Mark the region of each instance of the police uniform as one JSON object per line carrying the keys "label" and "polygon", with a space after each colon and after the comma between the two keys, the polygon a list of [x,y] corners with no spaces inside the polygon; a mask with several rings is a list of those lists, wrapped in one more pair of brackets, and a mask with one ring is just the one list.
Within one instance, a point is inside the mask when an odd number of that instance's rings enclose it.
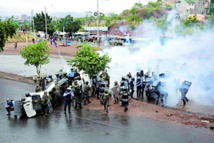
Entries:
{"label": "police uniform", "polygon": [[77,106],[79,105],[79,108],[82,108],[82,98],[81,100],[82,96],[82,92],[79,85],[75,85],[74,87],[74,91],[75,103],[75,109],[78,110]]}
{"label": "police uniform", "polygon": [[88,83],[87,81],[83,88],[84,92],[83,91],[84,97],[84,105],[86,105],[86,102],[91,103],[89,100],[89,92],[91,88],[90,87],[88,84]]}
{"label": "police uniform", "polygon": [[10,99],[8,99],[7,101],[6,99],[5,109],[7,110],[8,114],[6,115],[10,115],[10,111],[14,111],[15,103],[16,102]]}
{"label": "police uniform", "polygon": [[69,86],[66,91],[63,95],[64,99],[64,112],[66,112],[66,109],[68,105],[68,110],[70,113],[72,99],[71,89]]}
{"label": "police uniform", "polygon": [[41,99],[42,110],[43,114],[47,115],[48,113],[48,102],[47,104],[48,100],[47,92],[44,92],[44,94]]}
{"label": "police uniform", "polygon": [[129,96],[127,91],[124,91],[122,95],[122,106],[126,107],[124,108],[124,112],[126,112],[128,109],[128,96]]}
{"label": "police uniform", "polygon": [[104,112],[105,110],[107,114],[108,112],[109,98],[110,94],[109,95],[108,89],[105,89],[104,93],[103,94],[103,98]]}

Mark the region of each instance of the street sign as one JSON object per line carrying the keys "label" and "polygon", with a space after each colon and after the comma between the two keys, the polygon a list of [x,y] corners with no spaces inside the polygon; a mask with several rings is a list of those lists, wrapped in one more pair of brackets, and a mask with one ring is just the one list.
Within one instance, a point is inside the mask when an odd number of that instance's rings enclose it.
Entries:
{"label": "street sign", "polygon": [[211,0],[209,13],[212,14],[214,13],[214,0]]}

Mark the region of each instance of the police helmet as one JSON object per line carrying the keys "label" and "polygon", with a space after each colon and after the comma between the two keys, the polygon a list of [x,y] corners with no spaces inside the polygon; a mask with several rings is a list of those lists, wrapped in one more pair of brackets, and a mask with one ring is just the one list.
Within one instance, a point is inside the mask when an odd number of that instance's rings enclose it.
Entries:
{"label": "police helmet", "polygon": [[62,72],[63,70],[63,68],[60,68],[59,71]]}
{"label": "police helmet", "polygon": [[114,85],[118,85],[118,82],[116,81],[115,80]]}
{"label": "police helmet", "polygon": [[108,89],[107,88],[103,91],[106,93],[108,93]]}
{"label": "police helmet", "polygon": [[71,87],[69,87],[68,86],[67,91],[71,91]]}
{"label": "police helmet", "polygon": [[30,97],[30,93],[28,91],[26,92],[25,93],[25,97]]}
{"label": "police helmet", "polygon": [[127,91],[129,89],[127,87],[123,86],[122,89],[123,91]]}
{"label": "police helmet", "polygon": [[122,81],[126,80],[125,79],[125,77],[122,77]]}
{"label": "police helmet", "polygon": [[21,101],[25,101],[25,97],[23,97],[22,96]]}

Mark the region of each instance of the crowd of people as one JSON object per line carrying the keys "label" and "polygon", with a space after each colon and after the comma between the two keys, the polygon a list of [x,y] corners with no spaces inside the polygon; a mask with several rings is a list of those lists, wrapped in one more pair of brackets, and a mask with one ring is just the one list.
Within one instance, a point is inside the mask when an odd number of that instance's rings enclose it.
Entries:
{"label": "crowd of people", "polygon": [[[40,84],[41,85],[37,84],[38,88],[42,86],[44,88],[35,89],[36,92],[45,91],[41,97],[41,110],[39,110],[43,115],[47,115],[54,109],[49,109],[60,105],[63,99],[64,101],[64,113],[71,113],[71,107],[73,106],[75,110],[83,109],[82,108],[83,105],[91,104],[90,98],[95,98],[100,101],[100,104],[104,106],[104,110],[107,114],[109,112],[108,108],[110,99],[111,97],[114,104],[119,104],[124,108],[124,112],[127,112],[130,98],[136,99],[142,101],[153,102],[158,105],[165,106],[167,102],[168,93],[166,89],[166,83],[159,79],[165,78],[167,75],[163,73],[156,76],[154,72],[152,72],[151,76],[148,74],[144,74],[144,71],[142,70],[138,72],[133,76],[129,73],[121,78],[119,82],[115,80],[114,85],[110,86],[110,77],[105,69],[101,74],[97,75],[93,75],[91,82],[90,83],[90,79],[84,79],[79,72],[75,68],[71,68],[69,72],[65,73],[61,70],[56,74],[56,78],[57,84],[48,93],[45,89],[44,80],[40,80]],[[187,93],[191,84],[190,82],[184,81],[181,86],[177,87],[180,91],[182,96],[181,101],[182,99],[184,106],[188,102],[188,98],[186,96]],[[14,102],[11,100],[7,100],[6,107],[7,112],[8,110],[8,115],[10,115],[10,111],[13,111],[14,107]],[[52,76],[47,76],[43,79],[45,79],[46,83],[50,83],[54,81]],[[26,94],[31,97],[30,93]]]}

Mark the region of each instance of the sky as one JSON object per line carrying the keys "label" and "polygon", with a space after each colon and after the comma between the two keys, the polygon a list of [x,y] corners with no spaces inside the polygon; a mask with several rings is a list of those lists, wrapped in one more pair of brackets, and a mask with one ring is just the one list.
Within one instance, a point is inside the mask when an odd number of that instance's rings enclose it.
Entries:
{"label": "sky", "polygon": [[[24,12],[26,13],[30,13],[32,9],[34,12],[38,12],[43,11],[45,6],[46,6],[46,10],[48,13],[61,12],[83,12],[88,11],[95,12],[97,9],[97,0],[0,0],[0,15],[11,13],[15,15],[20,13],[20,14]],[[140,2],[147,5],[148,1],[155,1],[153,0],[98,0],[99,2],[99,10],[104,12],[108,12],[121,13],[122,11],[126,9],[130,9],[136,2]]]}

